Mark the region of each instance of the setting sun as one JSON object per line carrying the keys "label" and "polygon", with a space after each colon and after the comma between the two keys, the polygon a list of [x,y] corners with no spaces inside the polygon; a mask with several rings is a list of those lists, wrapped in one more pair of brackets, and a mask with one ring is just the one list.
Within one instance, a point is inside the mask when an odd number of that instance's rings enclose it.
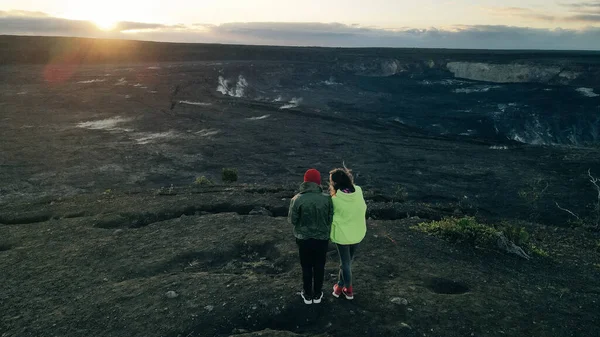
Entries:
{"label": "setting sun", "polygon": [[99,28],[99,29],[107,31],[111,30],[115,28],[117,24],[117,22],[108,18],[103,18],[101,19],[95,19],[91,21]]}
{"label": "setting sun", "polygon": [[148,1],[136,0],[125,1],[119,0],[104,0],[100,2],[76,1],[69,1],[69,8],[60,13],[62,17],[74,20],[82,20],[91,22],[99,29],[105,31],[113,31],[118,29],[118,23],[123,21],[130,22],[155,22],[157,21],[153,14],[157,12],[157,7],[158,0],[146,0]]}

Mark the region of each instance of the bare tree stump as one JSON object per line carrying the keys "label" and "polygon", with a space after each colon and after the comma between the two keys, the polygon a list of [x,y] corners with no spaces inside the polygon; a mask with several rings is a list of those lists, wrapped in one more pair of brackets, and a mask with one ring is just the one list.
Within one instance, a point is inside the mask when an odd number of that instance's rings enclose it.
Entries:
{"label": "bare tree stump", "polygon": [[505,234],[499,232],[497,235],[498,239],[497,244],[500,249],[511,254],[514,254],[527,260],[531,258],[523,249],[515,244],[507,238],[503,235]]}

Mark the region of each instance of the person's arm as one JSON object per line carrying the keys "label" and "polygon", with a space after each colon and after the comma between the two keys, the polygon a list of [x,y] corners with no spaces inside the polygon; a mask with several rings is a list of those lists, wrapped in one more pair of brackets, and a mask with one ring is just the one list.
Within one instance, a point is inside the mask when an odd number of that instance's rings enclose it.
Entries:
{"label": "person's arm", "polygon": [[299,212],[298,208],[297,197],[295,197],[291,199],[288,215],[288,222],[293,225],[294,225],[295,227],[299,220],[300,215]]}
{"label": "person's arm", "polygon": [[331,225],[333,223],[334,209],[333,204],[331,196],[329,199],[328,197],[329,203],[329,216],[328,223]]}
{"label": "person's arm", "polygon": [[368,215],[368,206],[365,199],[364,198],[364,194],[363,196],[363,201],[365,208],[365,219],[367,219]]}

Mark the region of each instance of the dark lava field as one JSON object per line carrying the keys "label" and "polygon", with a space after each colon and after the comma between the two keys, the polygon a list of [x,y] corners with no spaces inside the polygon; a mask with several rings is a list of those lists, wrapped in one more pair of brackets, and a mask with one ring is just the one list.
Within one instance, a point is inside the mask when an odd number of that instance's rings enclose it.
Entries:
{"label": "dark lava field", "polygon": [[[598,53],[372,49],[293,48],[172,44],[74,39],[0,37],[0,336],[582,336],[599,336],[598,309],[600,302],[600,198],[589,176],[600,177],[600,65]],[[286,209],[306,169],[314,167],[324,173],[346,163],[367,195],[369,231],[356,260],[356,301],[348,302],[328,297],[321,306],[304,307],[298,296],[301,270]],[[547,253],[527,260],[494,251],[452,243],[411,229],[419,223],[467,215],[487,224],[509,223],[527,229],[532,243]],[[325,281],[332,284],[337,268],[337,253],[330,247]],[[233,184],[220,181],[223,168],[236,168],[240,179]],[[194,183],[200,176],[214,182],[209,186]]]}

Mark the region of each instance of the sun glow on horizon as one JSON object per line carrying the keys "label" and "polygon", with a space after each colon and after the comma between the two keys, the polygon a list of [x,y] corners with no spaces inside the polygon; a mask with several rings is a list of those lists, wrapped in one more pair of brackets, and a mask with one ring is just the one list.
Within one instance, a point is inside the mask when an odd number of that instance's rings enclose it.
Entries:
{"label": "sun glow on horizon", "polygon": [[159,22],[163,22],[157,14],[162,12],[158,10],[160,4],[160,0],[104,0],[100,2],[76,1],[70,0],[68,9],[56,14],[61,17],[73,20],[83,20],[91,23],[101,30],[106,31],[114,31],[119,29],[119,22],[147,22],[152,23]]}
{"label": "sun glow on horizon", "polygon": [[99,18],[97,19],[92,19],[91,21],[100,29],[105,31],[109,31],[114,29],[117,25],[117,21],[113,20],[109,18]]}

